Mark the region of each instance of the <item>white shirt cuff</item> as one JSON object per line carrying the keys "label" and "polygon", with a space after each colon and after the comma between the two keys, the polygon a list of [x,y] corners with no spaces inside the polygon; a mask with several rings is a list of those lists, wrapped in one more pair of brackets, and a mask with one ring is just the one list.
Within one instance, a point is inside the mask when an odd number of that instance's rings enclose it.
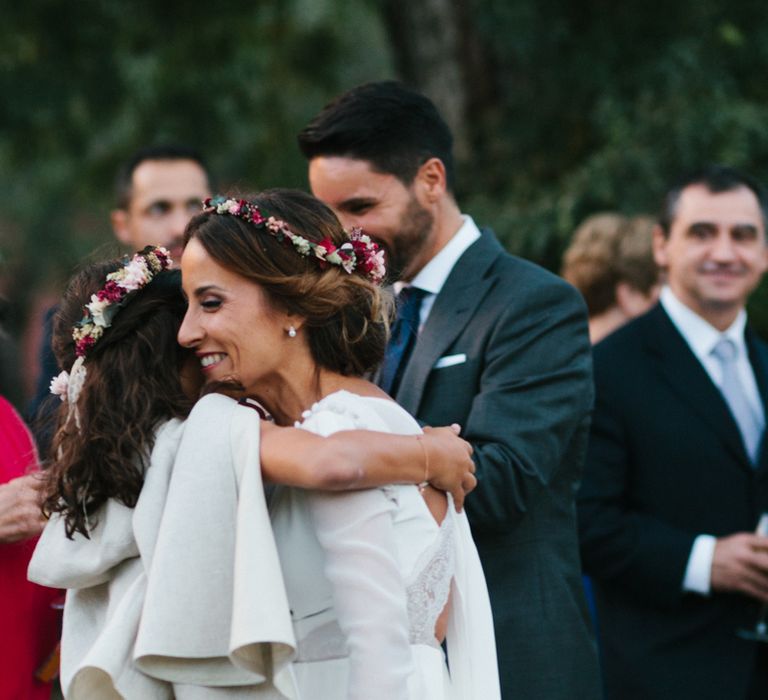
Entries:
{"label": "white shirt cuff", "polygon": [[716,537],[709,535],[698,535],[694,541],[688,561],[683,582],[683,590],[709,596],[712,563],[716,541]]}

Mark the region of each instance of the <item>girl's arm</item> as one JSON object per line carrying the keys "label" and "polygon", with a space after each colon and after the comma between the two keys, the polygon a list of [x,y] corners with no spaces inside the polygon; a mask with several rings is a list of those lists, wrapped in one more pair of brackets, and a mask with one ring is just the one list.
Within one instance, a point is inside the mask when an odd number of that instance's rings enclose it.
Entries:
{"label": "girl's arm", "polygon": [[344,431],[323,437],[301,429],[282,427],[263,421],[260,447],[262,471],[266,480],[287,485],[319,490],[352,490],[394,483],[420,483],[427,481],[434,487],[452,493],[458,511],[462,507],[465,496],[475,487],[474,464],[471,458],[472,449],[469,443],[458,437],[458,425],[447,428],[426,428],[423,435],[402,436],[364,430]]}

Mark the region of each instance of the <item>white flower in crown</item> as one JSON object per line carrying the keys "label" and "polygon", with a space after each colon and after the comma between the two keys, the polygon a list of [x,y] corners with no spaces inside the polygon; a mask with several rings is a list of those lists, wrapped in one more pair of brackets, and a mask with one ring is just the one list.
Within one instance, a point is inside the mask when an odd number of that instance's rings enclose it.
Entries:
{"label": "white flower in crown", "polygon": [[67,371],[63,371],[53,378],[50,383],[50,393],[58,396],[62,402],[66,399],[69,380],[69,374]]}
{"label": "white flower in crown", "polygon": [[301,237],[296,236],[292,238],[292,242],[296,249],[298,253],[305,256],[309,254],[311,250],[311,246],[309,241]]}
{"label": "white flower in crown", "polygon": [[338,250],[326,255],[325,259],[330,263],[336,265],[342,265],[343,261],[341,257],[338,252]]}
{"label": "white flower in crown", "polygon": [[86,368],[84,364],[86,358],[82,357],[78,357],[72,367],[68,381],[67,392],[67,400],[72,404],[76,403],[84,385],[87,374]]}
{"label": "white flower in crown", "polygon": [[128,291],[134,291],[146,284],[148,276],[148,272],[146,263],[143,257],[135,256],[122,270],[118,271],[120,277],[116,280],[119,286]]}
{"label": "white flower in crown", "polygon": [[89,318],[86,323],[85,321],[81,326],[74,326],[72,336],[75,341],[81,340],[88,336],[95,335],[97,331],[101,330],[100,327],[95,326]]}
{"label": "white flower in crown", "polygon": [[91,302],[85,306],[90,313],[94,324],[101,327],[108,327],[110,324],[105,315],[105,310],[110,306],[111,302],[106,299],[100,301],[95,293],[91,297]]}

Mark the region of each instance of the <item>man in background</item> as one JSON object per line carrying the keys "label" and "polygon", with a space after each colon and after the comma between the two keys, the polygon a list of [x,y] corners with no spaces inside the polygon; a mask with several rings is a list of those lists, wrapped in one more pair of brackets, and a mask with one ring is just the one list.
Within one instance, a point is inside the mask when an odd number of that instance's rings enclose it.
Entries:
{"label": "man in background", "polygon": [[149,245],[161,245],[169,250],[175,262],[181,257],[183,232],[190,218],[201,211],[202,200],[211,195],[210,178],[207,167],[200,154],[192,148],[176,146],[154,146],[141,149],[132,156],[121,169],[116,180],[116,207],[111,214],[112,227],[117,240],[133,252]]}
{"label": "man in background", "polygon": [[768,397],[768,348],[746,325],[745,303],[767,268],[766,193],[758,183],[730,168],[711,166],[680,180],[667,194],[661,219],[653,234],[655,260],[668,276],[658,305],[594,346],[596,402],[583,483],[579,497],[579,522],[584,568],[594,582],[600,622],[603,669],[607,695],[612,700],[742,700],[768,697],[768,656],[765,646],[738,637],[738,631],[756,627],[759,604],[768,603],[768,537],[753,534],[761,512],[768,510],[768,451],[764,442],[765,408]]}
{"label": "man in background", "polygon": [[309,180],[313,193],[333,209],[346,227],[359,226],[382,245],[398,298],[398,316],[378,383],[406,409],[426,424],[460,423],[474,450],[479,485],[465,504],[484,569],[492,603],[503,698],[545,700],[600,697],[595,648],[581,584],[574,499],[585,446],[592,393],[589,348],[583,303],[574,288],[537,266],[507,254],[489,229],[481,231],[458,207],[455,198],[451,132],[429,99],[393,81],[363,85],[346,93],[324,108],[299,135],[299,146],[309,162]]}

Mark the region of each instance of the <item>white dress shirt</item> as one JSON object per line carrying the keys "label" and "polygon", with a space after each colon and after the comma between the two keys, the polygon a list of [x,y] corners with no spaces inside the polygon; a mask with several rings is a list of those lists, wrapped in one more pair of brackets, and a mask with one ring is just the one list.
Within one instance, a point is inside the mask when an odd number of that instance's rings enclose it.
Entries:
{"label": "white dress shirt", "polygon": [[[721,339],[728,338],[735,344],[737,353],[736,366],[747,401],[760,417],[764,412],[753,370],[749,360],[744,334],[746,323],[746,312],[742,309],[732,324],[723,333],[715,328],[679,300],[667,285],[661,292],[660,303],[680,333],[715,385],[721,389],[722,377],[722,368],[720,363],[712,354],[712,350]],[[683,590],[709,595],[710,589],[711,570],[716,538],[707,534],[700,534],[695,540],[691,550],[683,582]]]}
{"label": "white dress shirt", "polygon": [[396,282],[394,288],[397,295],[405,286],[413,286],[424,290],[427,294],[423,297],[420,309],[420,318],[419,333],[426,322],[436,298],[456,263],[469,246],[481,237],[481,233],[471,217],[467,215],[462,215],[463,224],[450,240],[419,272],[410,283]]}

